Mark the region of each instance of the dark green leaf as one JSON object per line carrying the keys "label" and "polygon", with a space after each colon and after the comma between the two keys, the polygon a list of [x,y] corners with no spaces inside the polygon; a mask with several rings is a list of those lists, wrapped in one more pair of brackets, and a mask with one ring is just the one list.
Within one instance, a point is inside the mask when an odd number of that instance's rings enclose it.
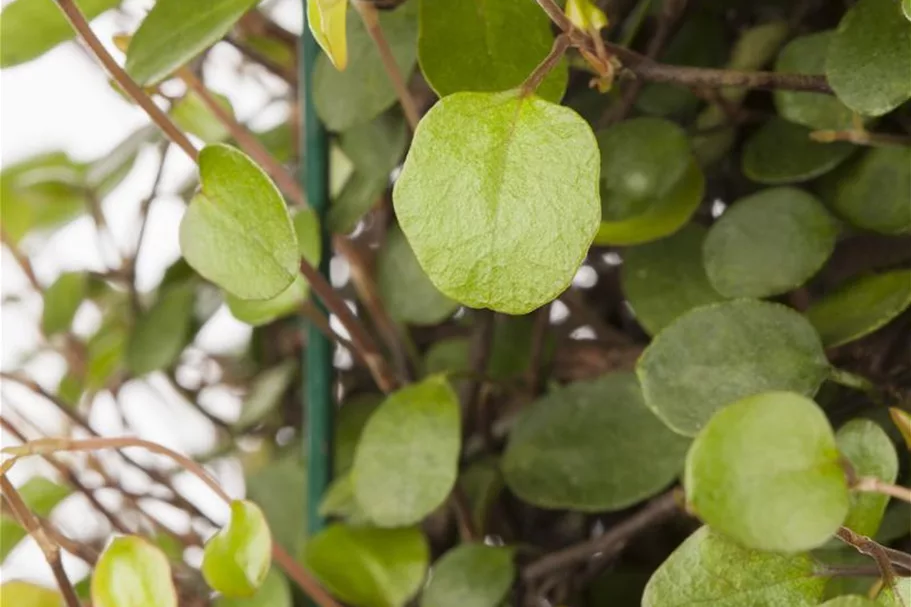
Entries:
{"label": "dark green leaf", "polygon": [[[554,38],[549,18],[535,3],[510,0],[472,0],[450,3],[433,0],[421,0],[418,48],[421,69],[428,82],[441,98],[461,91],[498,92],[519,87],[551,50]],[[566,88],[567,72],[565,61],[561,63],[547,75],[536,93],[545,99],[559,103]]]}
{"label": "dark green leaf", "polygon": [[597,188],[598,152],[595,139],[588,125],[574,111],[513,91],[498,94],[478,93],[457,93],[442,100],[423,118],[394,191],[395,210],[401,226],[420,263],[438,289],[451,298],[473,307],[485,307],[512,314],[526,313],[553,299],[569,285],[588,249],[598,225],[599,209]]}
{"label": "dark green leaf", "polygon": [[[857,478],[873,477],[890,484],[895,482],[898,474],[899,462],[895,448],[885,431],[876,423],[867,419],[856,419],[847,423],[839,429],[836,435],[837,446],[842,455],[849,461]],[[878,493],[856,492],[851,495],[851,506],[843,525],[858,533],[870,537],[874,537],[882,521],[889,500],[888,496]]]}
{"label": "dark green leaf", "polygon": [[121,536],[114,539],[103,552],[96,565],[92,575],[91,589],[92,605],[96,607],[178,607],[178,598],[171,576],[171,568],[166,556],[155,546],[139,536]]}
{"label": "dark green leaf", "polygon": [[204,556],[201,570],[209,586],[228,597],[251,597],[261,587],[270,569],[272,538],[263,512],[253,502],[236,500],[231,503],[231,517],[229,522],[206,543]]}
{"label": "dark green leaf", "polygon": [[350,177],[339,194],[332,201],[326,221],[329,228],[333,233],[347,234],[355,230],[358,223],[366,213],[377,204],[389,185],[389,176],[370,176],[356,171]]}
{"label": "dark green leaf", "polygon": [[304,513],[306,505],[306,471],[299,456],[287,456],[270,463],[264,467],[247,475],[246,481],[248,498],[254,501],[262,508],[275,541],[293,555],[297,555],[306,530]]}
{"label": "dark green leaf", "polygon": [[81,272],[62,273],[43,293],[44,305],[42,316],[42,331],[47,336],[69,331],[71,325],[76,312],[86,296],[87,284],[86,274]]}
{"label": "dark green leaf", "polygon": [[152,308],[139,317],[127,343],[125,362],[134,375],[139,376],[168,367],[176,361],[191,339],[190,331],[195,297],[195,289],[193,284],[183,284],[168,289],[161,293]]}
{"label": "dark green leaf", "polygon": [[462,544],[446,553],[434,564],[432,577],[423,592],[421,600],[421,607],[498,607],[511,587],[515,572],[512,560],[513,552],[510,548],[488,546],[481,544]]}
{"label": "dark green leaf", "polygon": [[687,312],[658,334],[637,362],[637,370],[646,403],[670,428],[684,435],[694,436],[717,410],[744,397],[772,390],[786,390],[812,396],[829,373],[830,367],[815,329],[799,313],[778,304],[749,300],[742,300],[704,306]]}
{"label": "dark green leaf", "polygon": [[545,508],[591,511],[619,510],[652,496],[671,483],[682,470],[684,456],[690,441],[668,430],[644,404],[638,383],[633,373],[614,373],[591,382],[578,382],[541,398],[524,409],[511,433],[502,465],[505,480],[514,493],[526,502]]}
{"label": "dark green leaf", "polygon": [[407,126],[401,112],[397,107],[365,123],[357,125],[340,133],[338,143],[341,150],[350,160],[355,168],[355,174],[360,173],[372,177],[381,177],[387,181],[391,172],[399,163],[405,151],[408,137]]}

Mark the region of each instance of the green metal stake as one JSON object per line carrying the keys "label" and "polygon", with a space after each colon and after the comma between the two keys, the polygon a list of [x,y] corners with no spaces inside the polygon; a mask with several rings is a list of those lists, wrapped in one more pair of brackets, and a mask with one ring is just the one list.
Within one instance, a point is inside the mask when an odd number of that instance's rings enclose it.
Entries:
{"label": "green metal stake", "polygon": [[[307,501],[306,518],[308,534],[315,534],[324,527],[325,521],[317,510],[331,479],[332,470],[333,403],[332,392],[332,344],[312,323],[304,322],[307,340],[304,379],[305,408],[304,417],[306,426],[304,451],[307,455]],[[302,114],[300,139],[303,158],[300,177],[310,205],[319,216],[322,253],[319,268],[321,275],[328,277],[330,258],[330,237],[325,227],[325,218],[329,203],[329,187],[328,136],[316,113],[312,93],[312,79],[315,63],[320,50],[308,27],[307,20],[306,0],[302,0],[304,15],[304,25],[299,48],[299,82]],[[325,313],[325,307],[321,301],[316,301],[316,305]]]}

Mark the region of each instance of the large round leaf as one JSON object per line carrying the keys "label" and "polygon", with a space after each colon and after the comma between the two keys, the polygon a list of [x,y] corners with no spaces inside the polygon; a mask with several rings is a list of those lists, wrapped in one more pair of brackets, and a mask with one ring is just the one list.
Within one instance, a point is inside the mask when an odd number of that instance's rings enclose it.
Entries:
{"label": "large round leaf", "polygon": [[[814,129],[847,129],[853,127],[853,112],[836,97],[823,93],[779,90],[774,92],[774,101],[779,114],[789,121]],[[775,65],[775,70],[782,73],[821,74],[825,72],[827,54],[833,35],[833,31],[823,31],[795,38],[785,46],[779,55]]]}
{"label": "large round leaf", "polygon": [[[858,478],[873,477],[889,484],[894,483],[898,475],[899,463],[895,448],[886,432],[876,423],[867,419],[856,419],[847,423],[839,429],[836,435],[837,446],[842,455],[849,461]],[[844,522],[845,526],[862,535],[874,537],[882,521],[889,499],[887,495],[869,492],[852,493],[850,510]]]}
{"label": "large round leaf", "polygon": [[658,334],[640,358],[636,369],[641,383],[646,404],[673,430],[686,436],[695,436],[715,411],[744,397],[772,390],[786,390],[812,396],[829,373],[830,367],[816,332],[806,319],[798,313],[782,305],[752,300],[741,300],[699,307],[683,315]]}
{"label": "large round leaf", "polygon": [[263,583],[270,569],[271,559],[272,538],[263,512],[253,503],[249,501],[236,500],[231,503],[231,517],[227,525],[218,532],[206,543],[202,567],[202,572],[209,586],[226,596],[233,597],[243,597],[252,596]]}
{"label": "large round leaf", "polygon": [[464,544],[454,548],[445,554],[434,564],[432,577],[423,592],[421,599],[421,607],[498,607],[511,587],[515,572],[512,550],[504,547],[494,547],[481,544]]}
{"label": "large round leaf", "polygon": [[786,292],[803,284],[819,270],[834,250],[837,225],[823,205],[810,194],[794,188],[776,188],[762,191],[734,203],[730,208],[710,229],[703,247],[704,261],[708,279],[718,292],[729,297],[766,297]]}
{"label": "large round leaf", "polygon": [[280,193],[268,177],[252,160],[236,149],[222,144],[204,147],[199,156],[201,192],[192,199],[180,225],[180,246],[185,259],[200,274],[236,296],[245,299],[269,299],[284,291],[298,274],[300,253],[289,213]]}
{"label": "large round leaf", "polygon": [[375,524],[386,527],[409,525],[418,522],[442,504],[449,494],[456,480],[461,439],[459,400],[443,376],[433,376],[392,394],[373,414],[365,425],[355,453],[352,474],[355,496],[362,510]]}
{"label": "large round leaf", "polygon": [[823,143],[813,141],[810,137],[811,130],[807,127],[793,123],[778,117],[772,117],[749,138],[744,147],[742,159],[742,170],[745,176],[755,182],[772,185],[776,185],[806,181],[827,173],[846,159],[856,148],[853,144],[845,142]]}
{"label": "large round leaf", "polygon": [[599,134],[598,141],[601,152],[601,179],[602,223],[595,240],[597,244],[627,245],[650,241],[671,234],[687,222],[701,201],[704,185],[704,178],[691,152],[685,133],[673,123],[658,118],[640,118],[623,122]]}
{"label": "large round leaf", "polygon": [[[418,53],[421,69],[428,82],[441,98],[460,91],[496,92],[517,88],[547,55],[551,49],[554,38],[549,17],[533,2],[517,2],[513,0],[462,0],[455,2],[440,2],[436,0],[420,0],[420,32],[418,40]],[[568,82],[566,63],[562,62],[545,77],[537,92],[544,99],[559,103]]]}
{"label": "large round leaf", "polygon": [[178,607],[178,598],[171,576],[171,568],[167,558],[160,549],[139,536],[125,536],[115,538],[104,551],[96,564],[92,574],[91,589],[92,606],[99,607]]}
{"label": "large round leaf", "polygon": [[840,100],[858,113],[875,116],[886,114],[906,101],[911,95],[911,22],[903,18],[898,3],[894,0],[859,0],[843,17],[829,45],[826,68],[827,80]]}
{"label": "large round leaf", "polygon": [[400,224],[425,272],[441,292],[471,307],[485,307],[515,315],[528,312],[553,299],[569,285],[590,246],[600,218],[598,191],[598,150],[594,136],[585,121],[571,110],[513,90],[503,93],[457,93],[439,101],[421,121],[394,192],[395,209]]}
{"label": "large round leaf", "polygon": [[700,607],[710,605],[714,607],[777,606],[786,607],[810,607],[818,605],[822,599],[827,578],[816,575],[817,564],[807,555],[787,556],[744,548],[707,527],[703,527],[694,533],[668,557],[649,580],[642,598],[642,607]]}
{"label": "large round leaf", "polygon": [[824,178],[821,190],[823,198],[835,212],[857,227],[887,234],[911,233],[911,214],[908,209],[908,202],[911,198],[911,147],[884,147],[871,149],[858,159],[852,161]]}
{"label": "large round leaf", "polygon": [[377,264],[377,285],[386,307],[393,318],[403,322],[421,325],[432,325],[443,321],[454,313],[458,304],[438,291],[422,269],[403,233],[398,228],[392,228],[387,234],[386,240],[378,255]]}
{"label": "large round leaf", "polygon": [[862,277],[849,283],[810,306],[806,313],[807,317],[819,333],[826,347],[834,347],[860,338],[885,325],[900,314],[911,305],[911,270],[896,270]]}
{"label": "large round leaf", "polygon": [[322,531],[307,542],[304,553],[304,564],[326,587],[334,596],[355,607],[402,607],[419,589],[424,578],[429,559],[429,548],[423,534],[416,528],[381,529],[368,527],[351,527],[335,523]]}
{"label": "large round leaf", "polygon": [[654,335],[682,314],[696,307],[725,300],[709,283],[703,266],[702,249],[707,229],[696,224],[690,224],[675,234],[653,242],[629,248],[623,253],[622,282],[623,291],[638,321],[649,333]]}
{"label": "large round leaf", "polygon": [[759,550],[795,553],[818,547],[829,540],[845,519],[849,505],[849,493],[833,431],[823,411],[809,398],[790,392],[768,392],[743,399],[716,413],[696,438],[687,456],[684,485],[690,508],[707,523],[745,546]]}
{"label": "large round leaf", "polygon": [[523,411],[511,433],[502,464],[505,480],[514,493],[527,502],[541,507],[592,511],[617,510],[636,503],[657,493],[672,482],[682,470],[684,456],[690,441],[668,430],[644,404],[639,386],[633,373],[616,373],[588,382],[578,382],[538,400]]}

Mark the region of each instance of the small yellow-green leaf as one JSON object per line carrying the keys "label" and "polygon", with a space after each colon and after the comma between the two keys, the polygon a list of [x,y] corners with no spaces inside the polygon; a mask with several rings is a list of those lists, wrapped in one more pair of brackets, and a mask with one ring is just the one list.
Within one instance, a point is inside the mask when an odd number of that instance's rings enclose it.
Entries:
{"label": "small yellow-green leaf", "polygon": [[403,607],[420,589],[429,562],[429,547],[420,529],[410,527],[384,529],[333,524],[312,538],[305,547],[303,562],[336,598],[355,607]]}
{"label": "small yellow-green leaf", "polygon": [[236,500],[231,503],[231,517],[229,522],[206,543],[202,567],[202,573],[210,587],[228,597],[251,597],[263,583],[270,569],[271,559],[272,538],[264,514],[254,503],[244,500]]}
{"label": "small yellow-green leaf", "polygon": [[365,425],[355,453],[352,474],[355,496],[361,508],[375,524],[385,527],[403,526],[419,522],[445,501],[456,480],[461,440],[461,428],[458,398],[443,376],[434,376],[395,392],[374,412]]}
{"label": "small yellow-green leaf", "polygon": [[831,538],[844,521],[849,509],[849,491],[833,431],[823,411],[809,398],[790,392],[767,392],[739,400],[717,412],[697,436],[687,456],[684,484],[691,509],[714,529],[753,549],[789,553],[797,553],[819,547]]}
{"label": "small yellow-green leaf", "polygon": [[14,580],[0,584],[0,607],[63,607],[64,603],[62,597],[58,591],[34,584],[18,580]]}
{"label": "small yellow-green leaf", "polygon": [[[839,429],[836,435],[837,446],[842,455],[849,461],[857,477],[873,477],[889,484],[894,483],[898,474],[899,462],[895,448],[885,431],[876,423],[867,419],[856,419],[847,423]],[[857,533],[871,537],[875,535],[882,521],[889,498],[883,494],[868,492],[859,493],[855,492],[851,494],[851,504],[849,512],[843,524]]]}
{"label": "small yellow-green leaf", "polygon": [[277,569],[273,566],[270,570],[261,587],[251,597],[231,597],[221,596],[213,602],[215,607],[293,607],[291,587],[286,577]]}
{"label": "small yellow-green leaf", "polygon": [[92,575],[91,594],[93,607],[178,607],[177,594],[171,578],[171,568],[166,556],[155,546],[139,536],[122,536],[114,539],[105,550],[96,565]]}
{"label": "small yellow-green leaf", "polygon": [[152,308],[138,318],[127,343],[125,362],[134,375],[139,376],[167,367],[176,361],[189,342],[195,296],[195,285],[185,282],[163,290]]}
{"label": "small yellow-green leaf", "polygon": [[394,191],[394,204],[399,223],[421,265],[436,287],[447,296],[471,307],[484,307],[511,314],[524,314],[546,303],[567,288],[587,252],[599,223],[598,178],[598,150],[591,128],[572,110],[514,91],[499,93],[456,93],[438,102],[420,123]]}
{"label": "small yellow-green leaf", "polygon": [[747,606],[814,607],[822,600],[827,578],[816,575],[817,565],[808,555],[789,556],[747,549],[704,526],[684,541],[653,574],[646,587],[641,603],[642,607],[703,607],[743,607]]}
{"label": "small yellow-green leaf", "polygon": [[512,584],[516,572],[512,561],[513,552],[510,548],[489,546],[481,544],[462,544],[445,553],[433,566],[433,574],[421,597],[421,607],[497,607],[501,604]]}
{"label": "small yellow-green leaf", "polygon": [[42,330],[45,335],[49,336],[69,330],[76,312],[86,296],[87,282],[86,274],[81,272],[68,272],[60,275],[43,293],[44,305],[42,316]]}
{"label": "small yellow-green leaf", "polygon": [[202,4],[180,0],[157,0],[133,36],[128,47],[125,68],[129,75],[141,85],[148,86],[156,84],[227,34],[239,18],[259,0],[210,0]]}
{"label": "small yellow-green leaf", "polygon": [[309,28],[314,38],[329,58],[336,69],[343,70],[347,67],[348,57],[346,34],[346,20],[348,4],[348,0],[307,0],[307,15]]}
{"label": "small yellow-green leaf", "polygon": [[279,191],[263,171],[251,160],[237,149],[221,144],[215,144],[202,149],[199,158],[201,192],[193,198],[180,224],[180,241],[182,253],[189,264],[204,277],[236,296],[245,299],[270,299],[285,290],[298,274],[300,252],[290,216]]}
{"label": "small yellow-green leaf", "polygon": [[[554,37],[548,17],[534,2],[507,0],[468,0],[456,2],[440,2],[436,0],[421,0],[418,50],[421,69],[428,82],[441,97],[464,91],[497,92],[519,87],[528,76],[550,51]],[[560,102],[567,84],[566,61],[562,61],[545,78],[536,94],[552,102]]]}
{"label": "small yellow-green leaf", "polygon": [[865,276],[850,282],[811,305],[806,312],[806,316],[820,334],[825,347],[835,347],[858,339],[876,330],[890,322],[911,305],[911,270],[895,270],[888,272]]}
{"label": "small yellow-green leaf", "polygon": [[909,451],[911,451],[911,414],[903,410],[896,407],[890,407],[889,411],[891,419],[899,431],[904,440]]}
{"label": "small yellow-green leaf", "polygon": [[710,229],[703,246],[704,264],[709,281],[718,292],[728,297],[751,297],[760,298],[780,294],[802,285],[819,270],[834,250],[837,227],[835,221],[816,198],[802,190],[787,187],[764,190],[735,202]]}
{"label": "small yellow-green leaf", "polygon": [[786,390],[812,396],[830,373],[830,366],[818,336],[810,323],[796,311],[778,304],[752,300],[737,300],[695,308],[678,318],[658,334],[639,359],[636,369],[647,405],[673,430],[687,436],[695,436],[716,411],[745,397],[773,390]]}
{"label": "small yellow-green leaf", "polygon": [[[171,117],[176,125],[182,130],[197,136],[205,143],[215,143],[227,139],[230,134],[226,127],[205,104],[201,97],[194,91],[190,91],[174,104],[170,111]],[[235,114],[228,98],[221,94],[210,93],[216,100],[220,106],[232,116]]]}
{"label": "small yellow-green leaf", "polygon": [[829,44],[826,67],[827,80],[840,100],[859,113],[874,116],[886,114],[911,98],[911,45],[911,22],[903,18],[898,3],[894,0],[859,0],[843,17]]}
{"label": "small yellow-green leaf", "polygon": [[598,31],[608,25],[608,19],[604,12],[589,0],[567,0],[565,11],[567,17],[576,27],[586,31],[594,30]]}

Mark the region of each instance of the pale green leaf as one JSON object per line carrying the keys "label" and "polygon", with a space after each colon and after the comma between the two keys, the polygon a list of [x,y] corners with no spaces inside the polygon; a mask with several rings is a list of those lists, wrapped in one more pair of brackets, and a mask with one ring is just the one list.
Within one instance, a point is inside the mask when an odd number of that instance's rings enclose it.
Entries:
{"label": "pale green leaf", "polygon": [[823,607],[875,607],[876,603],[863,596],[857,595],[845,595],[827,601],[820,606]]}
{"label": "pale green leaf", "polygon": [[15,607],[64,607],[63,598],[57,590],[18,580],[14,580],[0,584],[0,606]]}
{"label": "pale green leaf", "polygon": [[196,3],[182,0],[158,0],[131,39],[125,63],[126,72],[140,85],[147,86],[156,84],[227,34],[239,18],[248,10],[257,4],[258,0],[209,0],[202,6]]}
{"label": "pale green leaf", "polygon": [[394,227],[387,232],[385,242],[377,257],[377,285],[381,297],[392,318],[401,322],[419,325],[433,325],[450,318],[458,307],[458,303],[439,292],[424,272],[414,254],[405,236],[400,229]]}
{"label": "pale green leaf", "polygon": [[911,270],[895,270],[888,272],[864,276],[848,283],[810,306],[806,313],[807,317],[819,333],[826,347],[833,347],[853,341],[870,333],[885,325],[900,314],[911,305]]}
{"label": "pale green leaf", "polygon": [[375,394],[362,394],[345,400],[335,415],[335,426],[333,443],[335,451],[333,462],[336,476],[340,476],[349,470],[353,464],[356,448],[364,427],[371,416],[383,400],[382,396]]}
{"label": "pale green leaf", "polygon": [[424,578],[429,559],[429,548],[423,534],[416,528],[383,529],[367,527],[351,527],[335,523],[314,536],[306,545],[303,563],[325,586],[336,597],[354,607],[403,607],[418,591]]}
{"label": "pale green leaf", "polygon": [[668,557],[650,579],[643,596],[642,607],[694,607],[699,606],[726,607],[765,606],[772,607],[810,607],[818,605],[823,595],[826,579],[815,575],[817,565],[806,555],[789,556],[746,549],[704,526],[694,533]]}
{"label": "pale green leaf", "polygon": [[881,590],[876,599],[876,604],[885,607],[908,607],[911,603],[911,577],[896,578],[893,585],[887,585]]}
{"label": "pale green leaf", "polygon": [[[513,0],[468,0],[457,2],[440,2],[436,0],[421,0],[418,50],[421,69],[428,82],[441,98],[461,91],[498,92],[519,87],[551,50],[554,38],[549,17],[533,2],[517,2]],[[567,84],[567,63],[562,62],[547,75],[536,93],[546,100],[560,102]]]}
{"label": "pale green leaf", "polygon": [[240,151],[222,144],[214,144],[203,149],[199,157],[201,192],[193,198],[180,224],[180,241],[182,253],[191,266],[204,277],[236,296],[245,299],[269,299],[284,291],[298,274],[300,253],[289,213],[278,190],[261,169]]}
{"label": "pale green leaf", "polygon": [[[895,448],[886,432],[876,423],[867,419],[855,419],[842,426],[836,434],[837,448],[850,463],[857,478],[873,477],[889,484],[895,483],[898,474],[899,462]],[[854,492],[851,496],[850,510],[844,522],[844,526],[862,535],[874,537],[882,521],[889,499],[885,494],[867,492]]]}
{"label": "pale green leaf", "polygon": [[523,410],[510,434],[502,465],[504,477],[511,490],[524,501],[544,508],[589,511],[619,510],[651,497],[670,484],[682,472],[684,456],[691,441],[672,432],[645,406],[638,383],[633,373],[613,373],[589,382],[577,382],[537,400]]}
{"label": "pale green leaf", "polygon": [[261,326],[286,316],[290,316],[299,311],[309,294],[309,287],[307,282],[301,275],[297,275],[292,283],[283,291],[273,298],[262,300],[256,300],[242,299],[229,293],[226,294],[225,301],[231,313],[236,319],[253,326]]}
{"label": "pale green leaf", "polygon": [[764,190],[735,202],[710,229],[703,246],[704,264],[709,281],[718,292],[728,297],[766,297],[783,293],[800,286],[820,270],[834,249],[838,225],[816,198],[802,190],[783,187]]}
{"label": "pale green leaf", "polygon": [[[226,127],[215,115],[195,91],[189,91],[171,107],[170,114],[173,121],[180,129],[198,137],[205,143],[215,143],[226,139],[231,135]],[[229,100],[223,95],[209,92],[221,107],[233,117],[234,113]]]}
{"label": "pale green leaf", "polygon": [[125,356],[126,365],[134,375],[140,376],[171,366],[178,358],[191,339],[190,333],[195,295],[194,284],[182,284],[164,290],[152,307],[138,318],[128,341]]}
{"label": "pale green leaf", "polygon": [[251,597],[230,597],[220,596],[214,602],[214,607],[293,607],[291,587],[287,579],[276,567],[272,567],[260,588]]}
{"label": "pale green leaf", "polygon": [[845,520],[849,505],[849,493],[833,431],[823,411],[809,398],[790,392],[767,392],[740,400],[715,413],[696,438],[687,456],[684,484],[690,509],[713,528],[749,548],[777,552],[796,553],[819,547],[829,540]]}
{"label": "pale green leaf", "polygon": [[122,536],[114,539],[103,552],[96,565],[92,575],[91,588],[92,606],[97,607],[178,607],[177,594],[171,578],[171,568],[166,556],[155,546],[139,536]]}
{"label": "pale green leaf", "polygon": [[270,413],[278,407],[295,374],[296,364],[292,361],[285,362],[261,373],[251,382],[248,392],[243,402],[240,415],[234,426],[240,429],[247,428],[260,422]]}
{"label": "pale green leaf", "polygon": [[209,586],[226,596],[233,597],[251,597],[263,583],[270,569],[272,541],[269,528],[262,510],[250,501],[235,500],[231,504],[231,517],[229,522],[206,543],[201,570]]}
{"label": "pale green leaf", "polygon": [[830,367],[815,329],[800,314],[782,305],[752,300],[741,300],[698,307],[684,314],[658,334],[639,359],[636,369],[647,405],[673,430],[686,436],[695,436],[716,410],[745,397],[773,390],[785,390],[812,396],[829,374]]}
{"label": "pale green leaf", "polygon": [[[313,92],[316,111],[329,130],[344,131],[358,124],[368,122],[395,103],[397,96],[374,43],[360,18],[355,10],[349,10],[346,21],[348,48],[348,66],[342,73],[334,67],[328,57],[321,55],[317,60],[313,77]],[[417,4],[413,0],[391,11],[381,11],[379,15],[380,26],[401,72],[407,78],[413,69],[417,59]]]}
{"label": "pale green leaf", "polygon": [[623,292],[638,321],[653,336],[682,314],[698,306],[723,301],[724,297],[713,288],[706,275],[703,265],[702,252],[706,229],[696,224],[690,224],[671,236],[649,243],[629,248],[623,253],[622,282]]}
{"label": "pale green leaf", "polygon": [[307,19],[309,28],[314,38],[329,58],[336,69],[343,70],[347,67],[348,57],[346,29],[347,0],[307,0]]}
{"label": "pale green leaf", "polygon": [[567,0],[565,12],[567,17],[573,25],[587,32],[592,30],[598,31],[608,25],[608,19],[605,13],[596,5],[590,0]]}
{"label": "pale green leaf", "polygon": [[515,568],[512,561],[513,551],[509,548],[488,546],[481,544],[462,544],[445,553],[433,566],[433,574],[422,594],[420,607],[498,607],[510,589],[515,575]]}
{"label": "pale green leaf", "polygon": [[841,101],[859,113],[874,116],[886,114],[911,97],[911,22],[902,18],[901,11],[896,0],[859,0],[843,17],[829,44],[826,66],[827,80]]}
{"label": "pale green leaf", "polygon": [[598,191],[598,152],[595,139],[586,122],[571,110],[516,91],[501,93],[457,93],[439,101],[421,121],[393,194],[397,218],[420,263],[437,288],[451,298],[473,307],[485,307],[511,314],[524,314],[550,301],[567,288],[589,248],[600,218]]}
{"label": "pale green leaf", "polygon": [[370,522],[356,501],[350,473],[340,476],[336,476],[326,490],[319,504],[319,515],[328,518],[332,517],[342,519],[351,524],[366,524]]}
{"label": "pale green leaf", "polygon": [[432,376],[419,383],[404,388],[390,395],[367,421],[358,444],[352,469],[352,479],[356,498],[363,511],[375,524],[385,527],[403,526],[417,523],[443,503],[448,496],[456,480],[461,440],[460,410],[457,396],[442,376]]}
{"label": "pale green leaf", "polygon": [[43,293],[44,305],[42,315],[41,328],[46,337],[59,333],[69,331],[75,314],[85,298],[87,289],[87,277],[85,273],[79,272],[68,272],[60,275]]}
{"label": "pale green leaf", "polygon": [[[54,0],[16,0],[4,5],[0,19],[0,68],[8,68],[27,62],[40,56],[58,45],[75,37],[75,32]],[[75,3],[89,21],[120,4],[122,0],[76,0]]]}

